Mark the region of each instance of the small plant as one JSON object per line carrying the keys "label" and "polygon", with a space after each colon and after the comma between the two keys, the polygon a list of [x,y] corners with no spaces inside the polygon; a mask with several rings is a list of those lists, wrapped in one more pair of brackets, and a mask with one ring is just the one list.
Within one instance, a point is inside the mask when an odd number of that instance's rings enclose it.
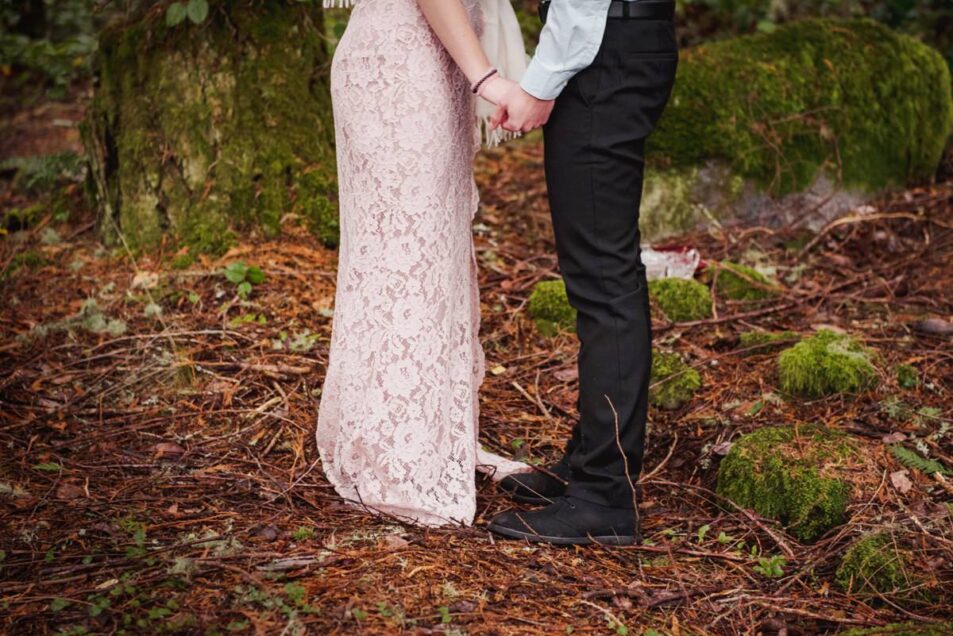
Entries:
{"label": "small plant", "polygon": [[260,313],[253,313],[243,314],[236,316],[229,320],[229,326],[234,328],[246,324],[254,324],[263,325],[267,324],[267,319],[265,315]]}
{"label": "small plant", "polygon": [[226,279],[230,282],[236,285],[236,293],[242,300],[246,300],[251,293],[254,285],[258,285],[265,281],[265,274],[258,266],[250,266],[241,261],[236,261],[229,264],[225,269],[223,273]]}
{"label": "small plant", "polygon": [[74,152],[65,152],[60,154],[14,157],[0,162],[0,170],[16,170],[15,185],[25,191],[36,193],[52,191],[61,181],[76,182],[82,181],[85,171],[85,159]]}
{"label": "small plant", "polygon": [[312,527],[302,526],[295,530],[292,534],[292,538],[296,541],[303,541],[311,539],[316,535]]}
{"label": "small plant", "polygon": [[208,0],[188,0],[186,1],[175,2],[168,7],[166,13],[166,24],[171,27],[179,25],[187,18],[194,24],[201,24],[207,18],[209,11]]}
{"label": "small plant", "polygon": [[936,460],[923,457],[916,452],[900,444],[892,444],[889,449],[896,459],[907,468],[916,469],[928,475],[936,473],[946,476],[953,474],[953,472],[946,468],[943,464]]}
{"label": "small plant", "polygon": [[448,606],[441,606],[437,608],[442,624],[448,624],[452,622],[452,617]]}
{"label": "small plant", "polygon": [[898,385],[903,389],[915,389],[919,384],[919,375],[916,368],[911,365],[905,364],[897,366],[896,374]]}
{"label": "small plant", "polygon": [[710,529],[710,524],[705,524],[698,528],[697,533],[697,541],[699,544],[703,543],[707,534]]}
{"label": "small plant", "polygon": [[278,333],[278,338],[272,340],[272,348],[276,350],[289,350],[295,352],[301,353],[310,351],[319,339],[319,335],[312,333],[308,330],[298,332],[296,331],[293,336],[283,330]]}
{"label": "small plant", "polygon": [[126,553],[127,557],[134,558],[146,556],[147,552],[145,547],[146,533],[146,525],[131,518],[125,518],[119,521],[119,525],[123,530],[129,534],[133,541],[133,545],[127,548]]}
{"label": "small plant", "polygon": [[758,557],[758,564],[753,567],[754,571],[768,578],[778,578],[784,575],[783,568],[786,563],[785,557],[778,555],[774,555],[768,558],[764,557]]}
{"label": "small plant", "polygon": [[67,607],[72,602],[68,599],[59,597],[52,600],[50,607],[51,611],[55,613],[61,611]]}

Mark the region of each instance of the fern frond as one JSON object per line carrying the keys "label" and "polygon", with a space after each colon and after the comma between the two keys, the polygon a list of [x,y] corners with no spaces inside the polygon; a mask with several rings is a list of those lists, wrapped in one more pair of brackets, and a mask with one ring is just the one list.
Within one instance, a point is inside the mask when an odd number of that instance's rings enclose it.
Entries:
{"label": "fern frond", "polygon": [[948,469],[939,461],[923,457],[918,453],[899,444],[894,444],[890,446],[890,451],[899,462],[908,468],[915,469],[929,475],[936,473],[943,475],[951,475],[953,472]]}

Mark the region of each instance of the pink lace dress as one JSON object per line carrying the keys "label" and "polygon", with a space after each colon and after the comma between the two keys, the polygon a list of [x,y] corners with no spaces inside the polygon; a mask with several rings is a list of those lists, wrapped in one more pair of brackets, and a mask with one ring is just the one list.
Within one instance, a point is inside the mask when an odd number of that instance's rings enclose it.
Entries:
{"label": "pink lace dress", "polygon": [[[329,365],[321,398],[316,436],[325,474],[341,496],[368,509],[393,514],[424,525],[471,524],[475,513],[475,470],[484,469],[499,478],[526,466],[482,451],[478,442],[478,390],[484,375],[484,359],[479,337],[479,302],[471,223],[479,201],[471,165],[477,145],[473,102],[468,83],[428,25],[415,0],[363,0],[356,4],[332,62],[331,81],[339,173],[341,240]],[[463,0],[475,24],[479,23],[477,0]]]}

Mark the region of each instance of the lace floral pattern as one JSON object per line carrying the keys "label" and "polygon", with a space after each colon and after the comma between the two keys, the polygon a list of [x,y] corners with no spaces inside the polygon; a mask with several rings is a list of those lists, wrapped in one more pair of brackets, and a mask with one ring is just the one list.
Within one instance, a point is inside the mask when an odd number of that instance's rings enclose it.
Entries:
{"label": "lace floral pattern", "polygon": [[[467,82],[429,27],[415,0],[364,0],[356,5],[333,59],[331,81],[337,141],[341,221],[341,243],[329,364],[318,417],[317,442],[326,475],[344,499],[428,525],[471,523],[475,513],[475,469],[496,469],[497,477],[520,469],[523,465],[483,452],[477,443],[478,389],[484,376],[484,359],[479,337],[479,302],[471,223],[479,200],[471,167],[478,140],[474,131],[474,106]],[[464,0],[474,24],[479,24],[477,0]]]}

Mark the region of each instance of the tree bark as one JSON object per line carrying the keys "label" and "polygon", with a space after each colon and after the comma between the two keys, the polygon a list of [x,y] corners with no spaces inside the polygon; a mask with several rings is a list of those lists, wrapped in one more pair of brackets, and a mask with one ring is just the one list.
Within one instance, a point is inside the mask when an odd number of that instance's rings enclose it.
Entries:
{"label": "tree bark", "polygon": [[150,246],[167,237],[196,251],[222,253],[235,239],[237,233],[260,227],[268,236],[278,233],[282,219],[291,213],[304,220],[326,244],[337,243],[336,188],[332,120],[328,81],[329,62],[321,10],[315,3],[224,0],[214,5],[205,22],[167,27],[161,14],[150,12],[136,20],[106,28],[99,39],[98,86],[83,129],[105,240],[115,242],[121,237],[133,247]]}

